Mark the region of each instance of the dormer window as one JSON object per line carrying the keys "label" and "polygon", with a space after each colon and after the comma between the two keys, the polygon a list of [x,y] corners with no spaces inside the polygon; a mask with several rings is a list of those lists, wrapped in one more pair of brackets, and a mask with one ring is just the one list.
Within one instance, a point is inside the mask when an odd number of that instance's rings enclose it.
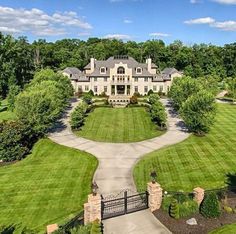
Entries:
{"label": "dormer window", "polygon": [[102,74],[106,74],[106,68],[105,67],[101,67],[100,70],[101,75]]}
{"label": "dormer window", "polygon": [[117,74],[125,74],[125,68],[123,67],[118,67],[117,72]]}
{"label": "dormer window", "polygon": [[136,67],[136,73],[138,74],[142,74],[142,68],[138,67],[137,69]]}

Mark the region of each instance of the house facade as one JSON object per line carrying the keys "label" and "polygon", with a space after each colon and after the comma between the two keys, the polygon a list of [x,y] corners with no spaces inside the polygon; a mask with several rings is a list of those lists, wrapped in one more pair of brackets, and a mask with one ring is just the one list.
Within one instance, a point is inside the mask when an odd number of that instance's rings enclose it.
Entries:
{"label": "house facade", "polygon": [[154,92],[161,92],[167,94],[170,88],[174,78],[181,77],[182,73],[173,68],[167,68],[160,72],[155,64],[153,64],[150,58],[146,60],[146,63],[139,63],[134,58],[126,56],[115,56],[107,59],[108,60],[101,61],[91,58],[89,63],[82,72],[77,68],[65,68],[62,72],[65,76],[69,77],[76,92],[87,92],[91,90],[97,95],[104,93],[109,96],[131,96],[135,93],[139,93],[142,95],[146,95],[150,89]]}

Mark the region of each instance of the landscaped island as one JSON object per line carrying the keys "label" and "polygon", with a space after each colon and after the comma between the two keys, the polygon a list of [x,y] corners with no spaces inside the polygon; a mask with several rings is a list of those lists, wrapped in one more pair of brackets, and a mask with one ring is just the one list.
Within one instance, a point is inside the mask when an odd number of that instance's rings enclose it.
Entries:
{"label": "landscaped island", "polygon": [[90,192],[90,186],[94,172],[97,166],[97,160],[90,154],[62,146],[56,144],[47,139],[42,139],[34,146],[32,154],[22,161],[12,165],[0,167],[0,221],[0,225],[5,225],[18,224],[20,229],[25,227],[36,230],[36,233],[44,233],[46,225],[53,223],[63,224],[77,214],[83,209],[83,205],[86,200],[87,196]]}
{"label": "landscaped island", "polygon": [[219,104],[217,110],[217,114],[215,122],[209,134],[203,137],[198,137],[193,135],[185,141],[174,146],[171,146],[164,149],[152,152],[139,161],[134,170],[134,176],[136,184],[139,190],[143,190],[150,178],[149,173],[154,170],[158,175],[158,181],[165,190],[178,191],[192,191],[192,189],[199,186],[206,189],[220,188],[226,186],[227,175],[230,173],[235,173],[236,163],[236,106],[228,104]]}
{"label": "landscaped island", "polygon": [[93,140],[97,141],[106,142],[115,142],[113,143],[122,142],[135,142],[156,137],[164,133],[158,129],[157,125],[151,121],[150,114],[146,111],[144,107],[116,108],[99,107],[94,109],[94,111],[89,114],[85,121],[85,124],[80,131],[76,131],[76,135]]}

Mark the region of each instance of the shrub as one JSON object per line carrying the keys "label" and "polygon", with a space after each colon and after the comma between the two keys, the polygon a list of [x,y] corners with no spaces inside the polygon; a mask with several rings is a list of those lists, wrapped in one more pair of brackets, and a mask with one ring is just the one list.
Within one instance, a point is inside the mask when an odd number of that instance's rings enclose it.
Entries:
{"label": "shrub", "polygon": [[2,160],[5,162],[13,161],[17,160],[21,160],[25,155],[29,153],[34,143],[37,139],[36,135],[32,130],[30,126],[25,125],[18,121],[7,121],[9,122],[4,122],[0,123],[0,160]]}
{"label": "shrub", "polygon": [[88,94],[84,94],[82,98],[84,102],[88,104],[88,105],[92,104],[92,96],[91,95],[87,93]]}
{"label": "shrub", "polygon": [[11,225],[7,226],[0,226],[0,233],[3,234],[13,234],[15,230],[16,229],[14,225]]}
{"label": "shrub", "polygon": [[92,224],[91,230],[90,234],[102,234],[101,229],[101,225],[99,221],[97,220],[98,221],[94,221]]}
{"label": "shrub", "polygon": [[106,93],[104,92],[103,92],[98,96],[103,97],[107,97]]}
{"label": "shrub", "polygon": [[228,213],[232,213],[233,211],[233,209],[232,208],[228,206],[224,206],[223,209]]}
{"label": "shrub", "polygon": [[147,94],[149,96],[154,93],[152,89],[150,89]]}
{"label": "shrub", "polygon": [[179,213],[181,218],[190,216],[191,215],[197,213],[199,209],[198,205],[196,201],[192,200],[188,199],[190,200],[185,201],[181,204],[179,204]]}
{"label": "shrub", "polygon": [[160,99],[159,95],[157,94],[151,94],[148,99],[148,101],[151,105],[159,101]]}
{"label": "shrub", "polygon": [[91,96],[94,96],[94,94],[93,90],[89,90],[88,94]]}
{"label": "shrub", "polygon": [[80,128],[83,124],[85,119],[85,115],[84,111],[81,106],[80,104],[79,106],[77,106],[73,112],[72,112],[70,121],[71,127],[72,129],[76,130],[80,129]]}
{"label": "shrub", "polygon": [[10,85],[9,92],[7,98],[9,106],[9,108],[12,112],[13,111],[15,107],[15,103],[16,97],[19,93],[20,91],[20,87],[16,85],[12,85],[11,87]]}
{"label": "shrub", "polygon": [[178,219],[180,218],[179,209],[179,205],[176,199],[172,199],[172,201],[170,205],[170,216],[173,218]]}
{"label": "shrub", "polygon": [[221,213],[220,210],[220,205],[217,196],[214,192],[210,192],[212,193],[207,194],[202,202],[200,206],[200,212],[204,217],[209,218],[214,218],[219,217]]}
{"label": "shrub", "polygon": [[137,104],[138,103],[138,99],[137,96],[133,95],[130,99],[130,104]]}
{"label": "shrub", "polygon": [[142,95],[138,92],[136,92],[132,95],[136,97],[141,97]]}

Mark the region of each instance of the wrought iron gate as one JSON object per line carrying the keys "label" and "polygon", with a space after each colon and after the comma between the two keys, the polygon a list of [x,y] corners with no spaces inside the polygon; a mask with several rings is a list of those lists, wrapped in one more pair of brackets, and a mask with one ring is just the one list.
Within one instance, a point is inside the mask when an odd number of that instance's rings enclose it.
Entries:
{"label": "wrought iron gate", "polygon": [[130,190],[121,191],[121,192],[115,196],[112,195],[102,199],[102,205],[101,203],[102,211],[102,220],[118,216],[127,214],[146,209],[148,208],[148,192],[139,193],[135,193]]}

